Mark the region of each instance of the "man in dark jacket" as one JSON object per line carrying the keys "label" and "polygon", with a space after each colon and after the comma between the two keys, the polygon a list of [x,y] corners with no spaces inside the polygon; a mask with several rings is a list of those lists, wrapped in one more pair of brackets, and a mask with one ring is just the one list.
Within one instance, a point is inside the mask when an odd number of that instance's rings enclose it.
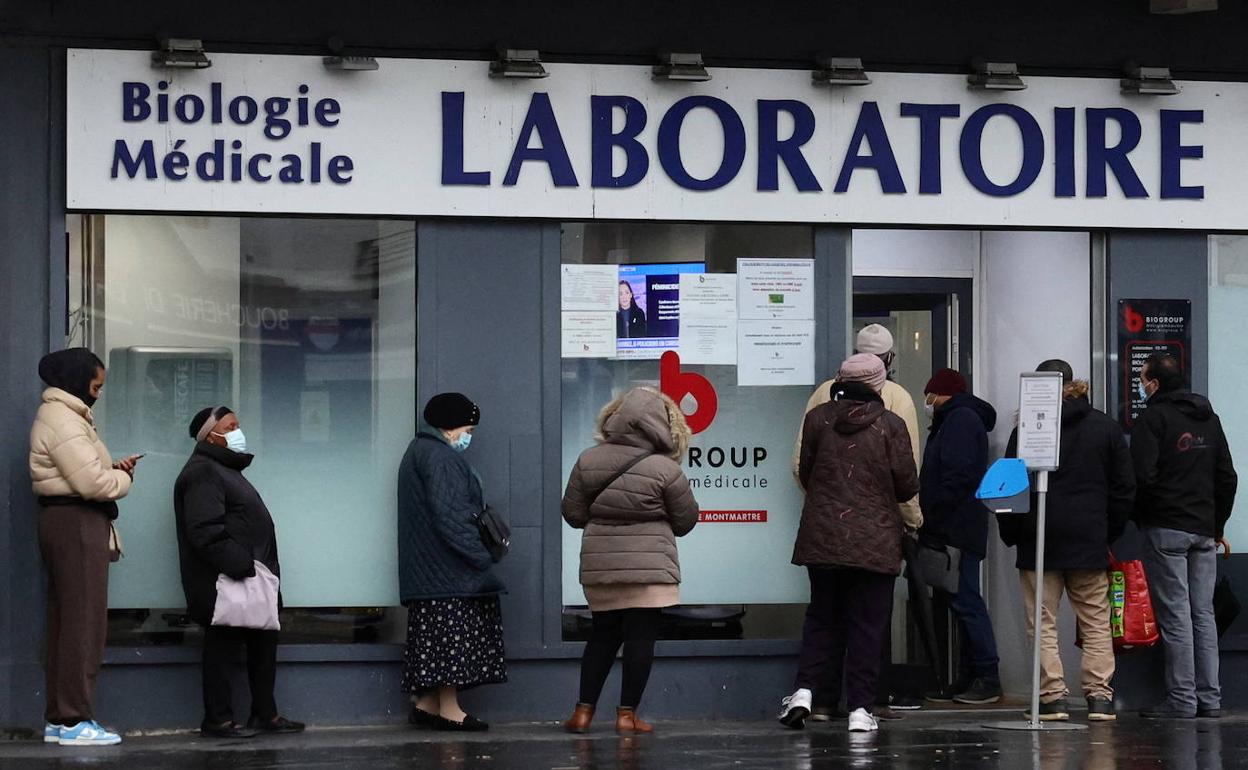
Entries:
{"label": "man in dark jacket", "polygon": [[1178,360],[1165,354],[1148,357],[1138,376],[1148,404],[1131,429],[1131,449],[1138,485],[1134,519],[1146,536],[1148,574],[1154,610],[1165,647],[1166,699],[1142,714],[1147,718],[1220,717],[1219,655],[1216,625],[1212,604],[1216,573],[1215,550],[1220,543],[1229,555],[1230,548],[1224,537],[1224,526],[1231,513],[1238,481],[1222,425],[1207,399],[1188,390]]}
{"label": "man in dark jacket", "polygon": [[[258,732],[289,733],[302,731],[305,725],[280,717],[274,697],[278,632],[213,625],[218,576],[240,581],[256,575],[256,561],[280,578],[274,523],[260,495],[241,473],[253,460],[235,414],[225,406],[202,409],[191,421],[188,434],[197,441],[195,449],[175,482],[174,499],[182,581],[190,617],[204,627],[202,678],[205,714],[200,731],[205,737],[224,738],[254,737]],[[233,721],[230,680],[234,662],[245,647],[251,698],[251,715],[244,729]]]}
{"label": "man in dark jacket", "polygon": [[996,425],[996,410],[988,403],[968,393],[965,379],[953,369],[940,369],[925,386],[926,404],[933,418],[920,476],[920,504],[925,522],[918,534],[924,547],[941,548],[951,546],[960,550],[959,588],[950,605],[963,631],[959,677],[964,686],[954,685],[949,693],[931,693],[929,700],[951,700],[971,704],[995,703],[1001,696],[998,655],[991,621],[979,587],[981,564],[987,549],[988,511],[974,496],[988,465],[988,433]]}
{"label": "man in dark jacket", "polygon": [[[1130,453],[1119,425],[1087,401],[1088,382],[1074,379],[1070,364],[1056,359],[1043,362],[1036,371],[1061,373],[1064,381],[1059,469],[1051,474],[1047,500],[1041,635],[1041,669],[1040,720],[1049,721],[1067,720],[1065,699],[1069,692],[1064,680],[1058,638],[1057,619],[1063,590],[1069,595],[1082,641],[1082,690],[1087,702],[1089,721],[1115,720],[1111,682],[1115,669],[1107,575],[1109,546],[1122,535],[1134,502],[1135,482]],[[1036,518],[1037,503],[1034,493],[1030,514],[998,516],[1000,538],[1006,545],[1017,546],[1016,566],[1019,570],[1029,633],[1034,633]],[[1006,456],[1017,457],[1017,428],[1008,444]]]}

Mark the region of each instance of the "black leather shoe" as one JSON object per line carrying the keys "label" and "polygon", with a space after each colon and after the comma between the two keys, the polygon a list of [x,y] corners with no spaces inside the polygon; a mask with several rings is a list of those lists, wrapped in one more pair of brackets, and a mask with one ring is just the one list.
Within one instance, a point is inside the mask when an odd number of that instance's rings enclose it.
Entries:
{"label": "black leather shoe", "polygon": [[1195,716],[1195,712],[1181,709],[1170,703],[1164,702],[1154,707],[1141,711],[1140,716],[1145,719],[1163,720],[1164,719],[1193,719]]}
{"label": "black leather shoe", "polygon": [[976,677],[966,691],[956,694],[953,699],[956,703],[974,705],[982,705],[996,703],[1001,699],[1002,691],[999,683],[977,678]]}
{"label": "black leather shoe", "polygon": [[1221,708],[1198,708],[1196,712],[1196,718],[1203,719],[1219,719],[1221,716]]}
{"label": "black leather shoe", "polygon": [[258,736],[257,730],[246,728],[236,723],[231,722],[218,725],[202,724],[200,732],[202,737],[213,739],[249,739]]}
{"label": "black leather shoe", "polygon": [[294,721],[281,716],[276,717],[271,720],[263,720],[253,716],[247,724],[247,729],[269,734],[291,734],[303,732],[307,726],[303,723]]}
{"label": "black leather shoe", "polygon": [[465,715],[463,722],[458,722],[439,716],[436,717],[437,721],[433,726],[438,730],[452,732],[478,732],[487,731],[489,728],[489,724],[470,715]]}
{"label": "black leather shoe", "polygon": [[409,712],[408,720],[410,725],[425,727],[431,727],[436,726],[436,721],[442,718],[438,715],[413,706],[412,706]]}
{"label": "black leather shoe", "polygon": [[898,721],[904,719],[904,715],[894,710],[888,706],[875,706],[871,711],[872,715],[878,720],[883,721]]}

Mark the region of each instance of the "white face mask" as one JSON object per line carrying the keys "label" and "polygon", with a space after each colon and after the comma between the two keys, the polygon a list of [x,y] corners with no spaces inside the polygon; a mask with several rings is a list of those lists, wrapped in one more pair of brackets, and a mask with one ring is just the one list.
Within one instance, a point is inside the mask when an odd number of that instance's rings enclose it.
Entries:
{"label": "white face mask", "polygon": [[933,417],[936,406],[934,403],[925,401],[924,406],[924,410],[929,419]]}
{"label": "white face mask", "polygon": [[236,453],[246,453],[247,445],[245,436],[241,429],[236,429],[225,434],[216,433],[225,439],[227,448]]}

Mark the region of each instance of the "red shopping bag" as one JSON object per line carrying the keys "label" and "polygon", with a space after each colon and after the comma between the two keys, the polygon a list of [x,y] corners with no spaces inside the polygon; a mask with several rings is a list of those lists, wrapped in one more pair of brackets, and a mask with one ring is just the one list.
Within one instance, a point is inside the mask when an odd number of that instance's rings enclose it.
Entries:
{"label": "red shopping bag", "polygon": [[1153,610],[1143,563],[1139,560],[1119,562],[1111,552],[1109,556],[1110,564],[1109,570],[1112,638],[1115,650],[1123,651],[1154,646],[1159,641],[1159,634]]}

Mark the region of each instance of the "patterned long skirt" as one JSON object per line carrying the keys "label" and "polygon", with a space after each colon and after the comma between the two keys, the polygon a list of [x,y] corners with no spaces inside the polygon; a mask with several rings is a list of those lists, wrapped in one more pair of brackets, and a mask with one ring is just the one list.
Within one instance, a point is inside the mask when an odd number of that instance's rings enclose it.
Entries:
{"label": "patterned long skirt", "polygon": [[406,603],[409,614],[407,640],[404,653],[402,688],[404,692],[419,694],[438,687],[451,686],[464,690],[483,684],[507,682],[500,606],[498,596],[477,597],[422,600]]}

